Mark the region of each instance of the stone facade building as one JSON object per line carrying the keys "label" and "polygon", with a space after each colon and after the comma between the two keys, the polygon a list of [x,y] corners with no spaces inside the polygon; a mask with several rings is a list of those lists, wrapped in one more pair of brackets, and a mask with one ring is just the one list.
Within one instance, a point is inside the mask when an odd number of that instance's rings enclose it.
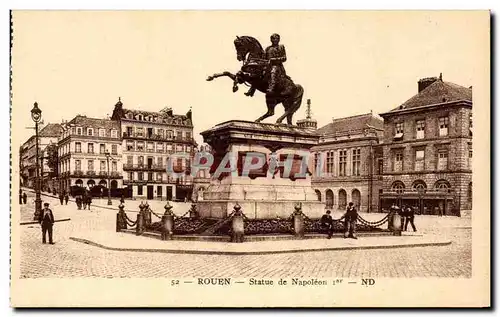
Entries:
{"label": "stone facade building", "polygon": [[385,209],[394,203],[412,206],[423,214],[458,215],[472,209],[472,89],[443,81],[442,76],[422,79],[418,82],[418,93],[398,107],[381,115],[384,119],[383,154],[384,159],[383,170],[383,187],[381,191],[381,204]]}
{"label": "stone facade building", "polygon": [[[60,188],[69,192],[74,192],[71,188],[75,186],[88,188],[94,196],[107,195],[107,189],[110,188],[113,195],[120,195],[119,189],[123,186],[122,177],[122,163],[121,159],[122,153],[120,133],[120,126],[118,122],[106,119],[89,118],[81,115],[78,115],[70,121],[62,125],[62,132],[58,144],[59,169],[60,173]],[[108,157],[109,159],[109,172],[110,184],[108,184]]]}
{"label": "stone facade building", "polygon": [[378,195],[381,184],[380,165],[381,150],[378,145],[383,133],[383,121],[370,113],[360,115],[337,119],[333,119],[331,123],[317,130],[321,136],[318,145],[311,149],[313,157],[313,168],[312,185],[320,201],[324,201],[327,209],[345,209],[347,204],[352,201],[361,212],[378,212]]}
{"label": "stone facade building", "polygon": [[[124,108],[120,99],[115,106],[111,119],[120,126],[123,150],[123,180],[126,187],[126,197],[136,197],[140,199],[157,199],[180,200],[190,199],[193,189],[193,179],[189,174],[189,168],[196,144],[193,138],[193,128],[191,110],[185,115],[175,115],[170,107],[159,112],[151,112]],[[173,162],[173,172],[184,174],[179,177],[173,177],[167,170],[167,163],[170,158]],[[174,154],[185,153],[187,157],[177,157],[172,155]]]}
{"label": "stone facade building", "polygon": [[[35,187],[36,171],[36,139],[34,134],[25,142],[20,146],[20,173],[22,186],[33,188]],[[49,144],[58,142],[58,138],[61,132],[61,125],[49,123],[39,131],[39,158],[40,170],[39,172],[42,179],[41,183],[42,187],[48,187],[51,183],[50,175],[51,169],[47,164],[47,160],[41,159],[46,148]]]}

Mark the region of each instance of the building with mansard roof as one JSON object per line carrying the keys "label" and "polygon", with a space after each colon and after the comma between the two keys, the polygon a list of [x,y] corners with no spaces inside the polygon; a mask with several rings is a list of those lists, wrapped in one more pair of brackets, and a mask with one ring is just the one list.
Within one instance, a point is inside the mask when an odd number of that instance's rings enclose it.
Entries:
{"label": "building with mansard roof", "polygon": [[[120,125],[123,150],[123,161],[124,181],[126,196],[147,199],[190,200],[193,190],[193,178],[190,174],[190,166],[196,144],[193,137],[193,127],[191,109],[184,115],[174,114],[171,108],[166,108],[158,112],[152,112],[135,109],[125,108],[120,99],[115,105],[111,119]],[[172,159],[174,172],[183,174],[175,178],[171,173],[167,173],[167,160]],[[176,153],[186,153],[184,157],[173,155]]]}
{"label": "building with mansard roof", "polygon": [[382,206],[387,207],[394,203],[411,206],[423,214],[458,215],[466,215],[472,206],[472,87],[467,88],[456,84],[444,81],[441,76],[425,78],[418,81],[418,93],[391,111],[380,114],[384,119],[383,150],[383,183],[380,196]]}
{"label": "building with mansard roof", "polygon": [[123,185],[122,168],[122,144],[120,134],[120,124],[114,120],[93,118],[78,115],[70,121],[62,124],[62,132],[58,141],[59,173],[60,188],[68,192],[75,192],[74,186],[86,188],[91,191],[93,196],[106,196],[110,188],[112,196],[119,196]]}
{"label": "building with mansard roof", "polygon": [[363,212],[377,212],[379,208],[378,204],[379,200],[378,195],[381,184],[381,151],[379,144],[383,131],[383,120],[370,113],[335,119],[328,124],[318,129],[317,132],[320,136],[319,144],[311,149],[314,160],[313,167],[312,185],[320,201],[324,201],[326,209],[339,209],[344,210],[349,202],[353,202],[358,209]]}

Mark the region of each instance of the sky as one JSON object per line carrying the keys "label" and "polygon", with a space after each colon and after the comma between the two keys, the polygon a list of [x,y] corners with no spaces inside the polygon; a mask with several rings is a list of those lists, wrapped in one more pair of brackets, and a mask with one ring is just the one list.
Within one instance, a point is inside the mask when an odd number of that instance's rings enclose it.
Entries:
{"label": "sky", "polygon": [[[479,61],[490,48],[486,45],[490,35],[476,30],[485,30],[489,22],[488,12],[444,12],[292,11],[288,12],[196,11],[13,11],[14,41],[12,51],[12,117],[13,145],[20,144],[32,135],[30,112],[34,102],[38,102],[45,123],[59,123],[80,114],[90,117],[104,118],[111,114],[119,96],[126,108],[158,111],[167,106],[173,108],[175,114],[185,114],[191,107],[193,112],[194,135],[198,143],[203,142],[199,133],[227,120],[254,120],[266,112],[264,95],[258,91],[252,99],[244,95],[248,88],[243,85],[233,94],[231,80],[223,77],[207,83],[207,76],[226,70],[236,73],[242,65],[237,61],[233,42],[236,36],[249,35],[257,38],[264,47],[270,44],[269,35],[279,33],[287,52],[286,71],[294,82],[305,87],[303,104],[294,117],[294,122],[305,117],[306,99],[312,100],[312,115],[320,127],[329,123],[332,119],[371,112],[377,114],[390,110],[417,93],[417,82],[420,78],[443,75],[443,80],[469,87],[479,81],[484,65]],[[283,107],[278,104],[275,116],[264,121],[273,123],[283,112]]]}

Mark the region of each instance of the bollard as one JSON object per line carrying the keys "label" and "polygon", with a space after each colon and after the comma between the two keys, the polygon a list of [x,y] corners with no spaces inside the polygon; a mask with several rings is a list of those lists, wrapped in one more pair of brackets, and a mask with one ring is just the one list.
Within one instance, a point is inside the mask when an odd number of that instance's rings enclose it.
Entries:
{"label": "bollard", "polygon": [[297,203],[295,206],[295,210],[293,214],[293,221],[294,235],[298,238],[303,238],[304,236],[304,218],[303,216],[301,207],[302,207],[301,203]]}
{"label": "bollard", "polygon": [[117,213],[116,216],[116,232],[120,232],[122,227],[121,221],[121,217],[120,213]]}
{"label": "bollard", "polygon": [[172,240],[173,238],[174,224],[174,214],[172,210],[173,207],[172,207],[168,201],[167,202],[165,206],[164,205],[165,212],[163,216],[162,217],[162,240]]}
{"label": "bollard", "polygon": [[231,242],[240,243],[244,242],[244,221],[243,214],[241,210],[241,206],[237,203],[234,207],[234,213],[232,219],[232,231]]}
{"label": "bollard", "polygon": [[139,212],[137,216],[136,231],[136,235],[142,235],[144,231],[144,225],[142,212]]}
{"label": "bollard", "polygon": [[127,229],[126,215],[124,211],[124,207],[123,203],[120,203],[119,207],[118,205],[119,211],[117,215],[117,226],[118,226],[119,224],[119,228],[117,227],[117,231],[118,233],[118,229],[122,230]]}
{"label": "bollard", "polygon": [[145,225],[151,225],[152,221],[152,217],[148,202],[146,200],[144,207],[144,214],[145,220],[144,218]]}
{"label": "bollard", "polygon": [[401,236],[402,226],[402,218],[399,213],[395,212],[394,211],[392,222],[392,231],[394,236]]}

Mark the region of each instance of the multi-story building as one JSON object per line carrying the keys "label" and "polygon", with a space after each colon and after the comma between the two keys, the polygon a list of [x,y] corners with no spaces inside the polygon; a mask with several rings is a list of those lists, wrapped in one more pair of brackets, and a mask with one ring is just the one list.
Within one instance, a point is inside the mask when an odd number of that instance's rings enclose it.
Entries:
{"label": "multi-story building", "polygon": [[[120,99],[115,106],[112,117],[121,127],[122,134],[124,182],[126,189],[126,196],[149,199],[157,199],[180,200],[190,199],[193,189],[193,179],[189,174],[190,162],[193,156],[196,144],[193,138],[193,128],[191,110],[185,115],[174,115],[172,109],[167,108],[159,112],[151,112],[124,108]],[[173,160],[174,173],[185,172],[181,177],[173,177],[167,170],[167,161],[175,153],[187,153],[186,157],[177,157]]]}
{"label": "multi-story building", "polygon": [[[35,187],[36,173],[36,138],[34,134],[25,142],[20,146],[20,173],[22,186],[33,188]],[[47,146],[52,143],[57,143],[61,132],[61,124],[53,124],[49,123],[39,131],[39,160],[40,168],[39,172],[42,180],[41,184],[42,188],[50,186],[50,174],[52,170],[47,163],[49,162],[45,159],[42,159],[44,153]]]}
{"label": "multi-story building", "polygon": [[[58,142],[59,172],[60,170],[60,188],[69,191],[75,186],[84,187],[90,189],[93,195],[104,195],[109,187],[112,195],[119,195],[123,185],[122,174],[122,151],[120,133],[120,123],[113,120],[92,118],[80,115],[77,116],[62,126],[62,132]],[[108,163],[109,165],[109,179],[110,183],[108,185]]]}
{"label": "multi-story building", "polygon": [[417,208],[422,214],[460,215],[462,210],[470,210],[472,206],[472,87],[467,88],[448,82],[443,81],[441,77],[424,78],[418,81],[418,93],[396,108],[381,115],[384,119],[383,154],[383,188],[380,196],[382,206],[387,207],[394,203],[407,205]]}
{"label": "multi-story building", "polygon": [[[311,149],[313,158],[312,185],[316,192],[320,201],[324,201],[327,209],[345,209],[349,202],[353,202],[360,212],[378,212],[378,195],[381,184],[381,160],[381,149],[378,144],[383,132],[383,121],[370,113],[343,118],[336,119],[316,131],[320,136],[319,144]],[[318,166],[321,170],[317,170]]]}
{"label": "multi-story building", "polygon": [[[210,185],[211,176],[208,169],[204,169],[200,168],[196,173],[193,180],[193,192],[192,197],[193,201],[198,201],[203,200],[203,194]],[[200,158],[206,155],[201,154],[205,152],[208,153],[212,152],[211,148],[208,144],[204,144],[196,148],[195,154],[200,153]]]}

